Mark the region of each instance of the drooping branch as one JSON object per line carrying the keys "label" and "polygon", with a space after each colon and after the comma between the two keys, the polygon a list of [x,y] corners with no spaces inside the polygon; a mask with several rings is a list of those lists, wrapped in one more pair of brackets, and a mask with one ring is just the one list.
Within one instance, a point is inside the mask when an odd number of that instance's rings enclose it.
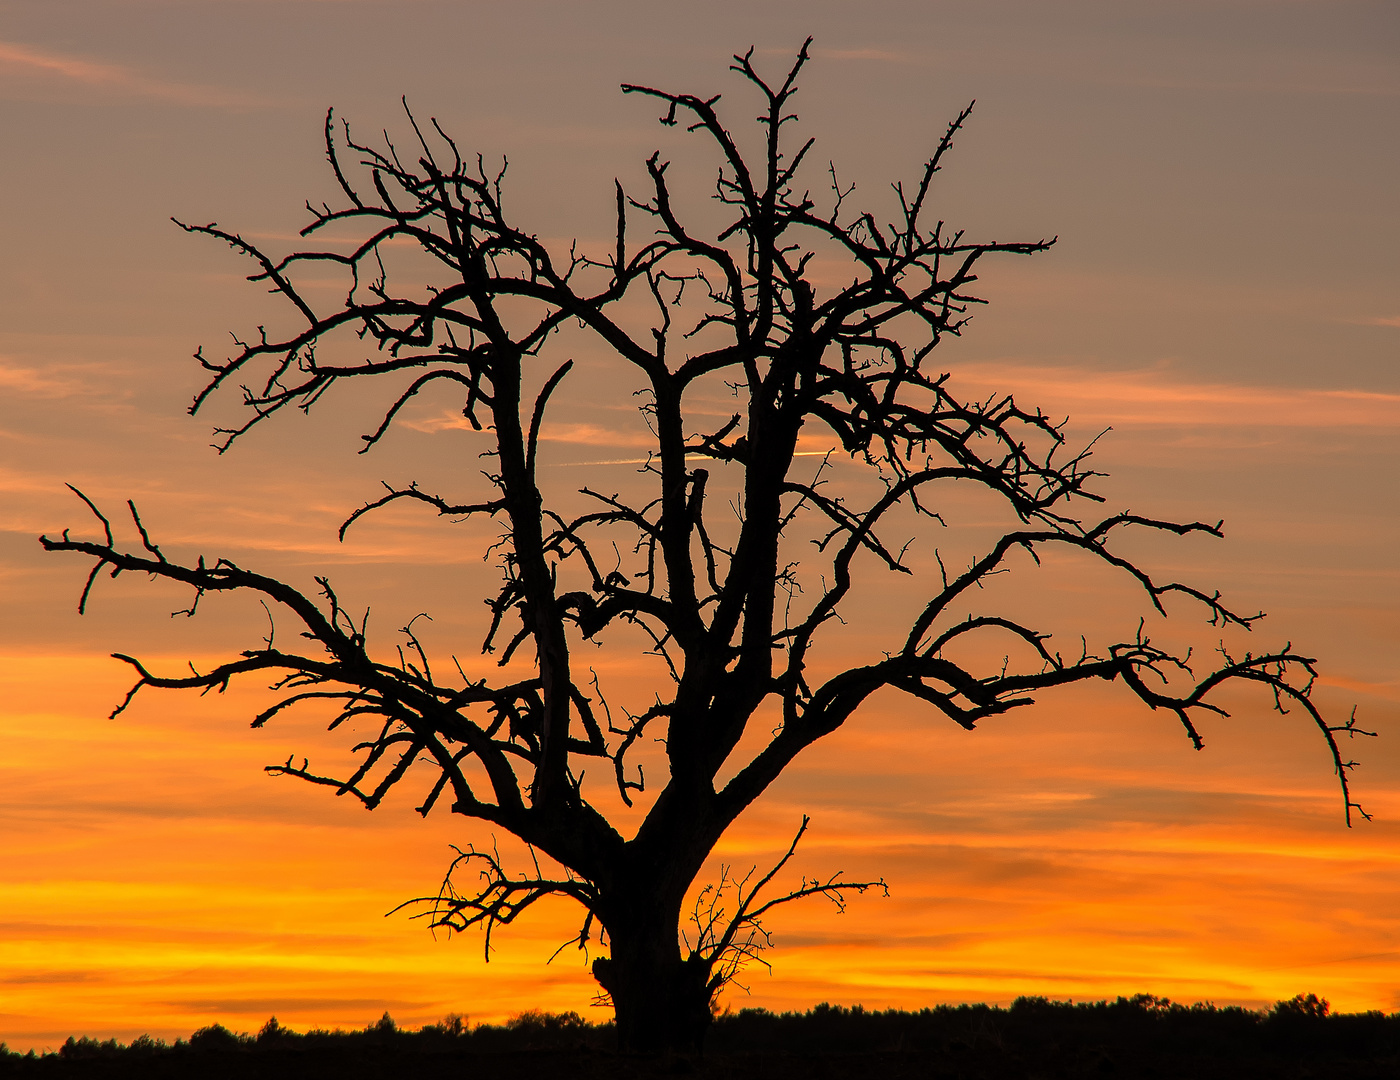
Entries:
{"label": "drooping branch", "polygon": [[[415,914],[413,918],[427,918],[431,927],[460,933],[476,926],[484,927],[484,956],[489,962],[492,934],[497,926],[509,925],[539,900],[550,895],[566,896],[582,905],[588,914],[582,931],[576,939],[581,949],[586,945],[597,906],[597,894],[594,885],[566,871],[565,877],[552,879],[542,873],[534,847],[529,848],[534,874],[513,877],[504,868],[497,847],[486,853],[469,846],[466,850],[458,848],[437,895],[407,901],[393,911],[417,905],[426,909]],[[457,876],[475,870],[478,880],[464,889],[458,887]]]}
{"label": "drooping branch", "polygon": [[[447,786],[454,791],[454,810],[529,833],[532,809],[524,794],[530,777],[539,766],[542,701],[538,678],[492,687],[483,679],[455,690],[435,682],[425,647],[410,623],[403,628],[409,655],[400,650],[397,665],[372,659],[367,646],[367,616],[357,623],[347,614],[327,579],[319,578],[321,604],[288,585],[242,569],[225,558],[209,564],[201,557],[193,567],[171,560],[155,546],[133,506],[132,517],[152,558],[116,547],[109,520],[81,492],[77,493],[104,525],[104,541],[40,538],[46,550],[79,552],[97,560],[81,601],[86,605],[92,580],[103,567],[112,567],[112,577],[128,570],[185,584],[200,594],[251,590],[292,611],[302,626],[301,638],[320,645],[324,655],[306,655],[273,648],[271,632],[264,648],[252,649],[207,671],[171,676],[157,675],[132,656],[114,654],[135,669],[138,679],[111,715],[123,713],[142,687],[223,692],[235,678],[255,673],[270,673],[279,699],[253,719],[256,728],[294,705],[312,702],[339,702],[331,730],[352,718],[380,718],[380,735],[353,748],[363,758],[347,779],[323,776],[288,762],[267,770],[337,789],[374,808],[418,760],[433,761],[441,771],[423,806],[430,807]],[[569,753],[606,758],[610,753],[584,693],[574,687],[569,696],[586,738],[570,738]],[[491,799],[482,799],[467,779],[462,764],[467,756],[478,758],[488,777]],[[617,836],[591,807],[585,811],[586,829]],[[382,762],[394,762],[368,790],[359,786]],[[471,718],[471,709],[487,707],[485,723]],[[523,765],[527,784],[516,774]],[[565,858],[583,856],[563,849]]]}

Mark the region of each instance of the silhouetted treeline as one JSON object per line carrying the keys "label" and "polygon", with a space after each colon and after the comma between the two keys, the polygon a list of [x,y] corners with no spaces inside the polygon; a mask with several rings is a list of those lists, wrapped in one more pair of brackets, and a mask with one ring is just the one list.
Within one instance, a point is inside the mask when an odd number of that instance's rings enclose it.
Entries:
{"label": "silhouetted treeline", "polygon": [[502,1025],[469,1025],[458,1015],[413,1032],[397,1027],[388,1015],[361,1031],[291,1031],[271,1018],[257,1035],[236,1034],[216,1024],[170,1044],[145,1036],[126,1044],[71,1037],[56,1053],[20,1055],[0,1047],[0,1077],[253,1077],[351,1080],[394,1077],[534,1080],[538,1078],[642,1077],[672,1074],[778,1080],[860,1077],[980,1080],[1101,1077],[1208,1078],[1363,1078],[1400,1076],[1400,1013],[1335,1014],[1315,995],[1300,995],[1262,1012],[1203,1004],[1185,1006],[1146,994],[1078,1005],[1025,996],[1006,1008],[983,1005],[939,1006],[914,1012],[820,1005],[804,1014],[747,1009],[717,1017],[706,1039],[704,1058],[649,1059],[615,1054],[612,1024],[591,1024],[575,1014],[526,1013]]}

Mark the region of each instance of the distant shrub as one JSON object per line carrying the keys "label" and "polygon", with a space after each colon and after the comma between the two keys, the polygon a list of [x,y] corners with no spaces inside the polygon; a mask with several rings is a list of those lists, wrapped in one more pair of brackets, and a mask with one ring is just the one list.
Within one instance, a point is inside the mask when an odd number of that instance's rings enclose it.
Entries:
{"label": "distant shrub", "polygon": [[506,1022],[506,1029],[523,1032],[578,1032],[590,1026],[580,1015],[572,1011],[556,1014],[544,1012],[540,1010],[530,1010],[516,1015]]}
{"label": "distant shrub", "polygon": [[257,1045],[265,1046],[284,1043],[291,1039],[300,1038],[299,1034],[282,1026],[274,1015],[270,1017],[261,1029],[256,1037]]}
{"label": "distant shrub", "polygon": [[1277,1001],[1269,1012],[1270,1017],[1287,1018],[1309,1018],[1320,1019],[1330,1015],[1330,1004],[1326,998],[1319,999],[1315,994],[1310,993],[1306,995],[1300,994],[1291,999]]}
{"label": "distant shrub", "polygon": [[468,1018],[464,1014],[450,1013],[437,1024],[425,1026],[424,1033],[433,1032],[442,1035],[457,1038],[469,1033]]}
{"label": "distant shrub", "polygon": [[60,1057],[67,1059],[86,1059],[115,1057],[125,1049],[114,1038],[104,1041],[100,1041],[85,1037],[76,1040],[70,1036],[58,1052]]}
{"label": "distant shrub", "polygon": [[154,1038],[148,1034],[142,1034],[132,1041],[126,1048],[127,1053],[136,1056],[153,1056],[167,1049],[167,1045],[163,1039]]}
{"label": "distant shrub", "polygon": [[235,1034],[220,1024],[216,1023],[210,1026],[196,1030],[190,1037],[189,1043],[192,1048],[203,1051],[215,1051],[236,1049],[247,1045],[253,1041],[251,1037],[245,1034]]}

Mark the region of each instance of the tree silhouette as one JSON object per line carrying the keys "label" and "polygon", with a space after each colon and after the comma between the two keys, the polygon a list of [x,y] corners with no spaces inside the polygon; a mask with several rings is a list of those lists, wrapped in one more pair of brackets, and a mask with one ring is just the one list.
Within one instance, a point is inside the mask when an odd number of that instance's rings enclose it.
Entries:
{"label": "tree silhouette", "polygon": [[[1198,748],[1197,713],[1226,714],[1210,697],[1223,683],[1261,683],[1281,712],[1296,707],[1319,728],[1340,778],[1348,820],[1354,808],[1337,736],[1361,733],[1353,721],[1329,725],[1310,699],[1314,661],[1290,648],[1222,659],[1204,675],[1142,634],[1068,659],[1050,648],[1048,635],[996,610],[961,614],[1017,554],[1067,548],[1126,576],[1159,614],[1175,599],[1199,606],[1213,627],[1252,625],[1213,592],[1155,578],[1113,547],[1128,530],[1221,534],[1219,526],[1118,513],[1086,519],[1071,504],[1096,503],[1087,451],[1067,453],[1064,426],[1005,397],[964,403],[928,363],[935,345],[964,329],[983,257],[1041,252],[1055,242],[983,243],[930,219],[931,186],[971,107],[953,121],[911,186],[896,183],[894,223],[850,209],[852,189],[829,170],[829,197],[814,199],[796,181],[813,143],[787,144],[797,77],[809,55],[805,44],[784,79],[767,81],[744,54],[731,66],[761,101],[755,152],[746,155],[710,98],[630,84],[622,91],[660,101],[662,120],[704,138],[720,162],[713,203],[678,206],[666,161],[652,154],[645,198],[616,187],[616,242],[607,254],[557,253],[506,214],[499,174],[412,118],[416,158],[356,142],[326,116],[326,151],[345,203],[315,208],[303,235],[356,229],[356,246],[273,255],[215,224],[183,228],[224,241],[258,265],[252,276],[294,307],[300,329],[283,338],[261,330],[225,361],[196,354],[210,378],[191,408],[240,383],[247,422],[221,432],[220,450],[289,406],[309,411],[337,381],[379,379],[391,389],[368,451],[416,395],[440,383],[457,393],[462,416],[488,445],[486,483],[464,498],[400,485],[351,514],[340,530],[390,503],[419,503],[447,518],[497,522],[502,583],[490,602],[484,653],[499,651],[500,679],[489,665],[440,681],[411,622],[396,658],[384,658],[323,576],[312,595],[223,559],[180,562],[167,557],[128,504],[141,547],[118,545],[107,517],[79,491],[105,530],[101,541],[41,538],[45,548],[95,556],[79,610],[100,571],[143,573],[189,585],[195,593],[251,591],[300,623],[294,648],[269,640],[204,674],[160,676],[126,655],[139,677],[117,714],[141,687],[221,689],[242,674],[272,675],[279,697],[253,721],[258,727],[295,703],[332,703],[337,723],[374,721],[351,776],[327,777],[293,761],[269,768],[377,805],[398,782],[434,769],[421,814],[450,791],[451,810],[515,835],[545,860],[515,876],[494,850],[463,849],[430,909],[435,926],[507,925],[543,896],[569,896],[585,911],[577,943],[607,945],[591,969],[615,1008],[621,1045],[644,1050],[698,1044],[719,988],[766,943],[760,919],[775,903],[816,894],[835,900],[883,882],[807,879],[785,895],[765,892],[796,846],[768,874],[693,888],[719,837],[805,749],[840,728],[875,691],[897,689],[968,729],[1056,687],[1102,679],[1177,717]],[[633,495],[585,485],[581,512],[553,507],[540,488],[538,453],[551,402],[574,363],[547,359],[565,329],[587,335],[636,373],[651,446]],[[946,490],[974,488],[1006,510],[1010,528],[960,570],[922,559],[884,537],[901,527],[934,529]],[[575,657],[581,642],[633,642],[640,632],[665,689],[639,710],[612,709]],[[863,657],[864,638],[828,648],[877,569],[906,576],[911,615]],[[630,837],[584,791],[588,759],[604,762],[621,803],[651,799]],[[437,272],[427,292],[402,284],[385,269],[406,243]],[[627,759],[642,738],[663,735],[666,774],[660,786]],[[345,299],[325,308],[298,275],[344,273]],[[733,416],[711,423],[691,399],[720,386],[735,399]],[[323,353],[353,333],[373,348],[352,363],[330,363]],[[809,463],[797,447],[802,433],[830,450]],[[995,639],[996,663],[975,642]]]}

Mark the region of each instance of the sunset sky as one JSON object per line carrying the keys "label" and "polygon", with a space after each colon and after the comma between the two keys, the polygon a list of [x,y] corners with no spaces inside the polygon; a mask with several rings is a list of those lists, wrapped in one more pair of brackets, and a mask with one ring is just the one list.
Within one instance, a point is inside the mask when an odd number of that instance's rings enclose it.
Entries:
{"label": "sunset sky", "polygon": [[[736,49],[783,70],[807,34],[816,40],[798,101],[818,189],[829,159],[872,205],[915,172],[960,107],[978,101],[935,192],[937,216],[984,239],[1060,239],[1049,253],[987,265],[980,286],[990,304],[934,360],[969,398],[1005,391],[1070,423],[1079,444],[1111,426],[1094,453],[1110,508],[1225,523],[1226,537],[1139,544],[1148,566],[1270,615],[1239,649],[1293,645],[1321,664],[1316,699],[1340,722],[1351,710],[1382,737],[1355,745],[1354,797],[1375,819],[1346,829],[1341,798],[1317,731],[1240,692],[1196,753],[1173,718],[1145,712],[1114,686],[1067,691],[971,732],[884,695],[782,777],[724,840],[711,868],[772,863],[806,814],[812,815],[793,873],[886,878],[891,896],[855,898],[843,916],[818,901],[774,914],[772,972],[751,970],[725,1004],[804,1009],[819,1002],[908,1007],[1039,994],[1081,1000],[1142,992],[1255,1007],[1311,990],[1345,1010],[1400,1010],[1400,144],[1400,11],[1392,0],[978,0],[688,2],[665,0],[0,0],[0,736],[0,1039],[12,1049],[56,1047],[69,1035],[176,1037],[213,1022],[254,1032],[273,1013],[288,1027],[361,1027],[385,1012],[414,1027],[456,1012],[484,1022],[532,1008],[589,1010],[596,986],[577,952],[544,962],[578,927],[563,904],[500,933],[488,965],[478,936],[434,937],[394,906],[435,890],[455,844],[490,843],[491,831],[441,812],[420,820],[408,790],[374,812],[261,769],[290,755],[344,761],[345,743],[307,717],[247,728],[265,694],[252,684],[208,697],[147,692],[119,719],[105,719],[131,682],[115,651],[179,670],[256,645],[265,616],[247,602],[172,621],[187,595],[140,580],[100,581],[86,617],[75,610],[88,564],[40,552],[36,535],[91,523],[65,482],[113,508],[132,497],[166,548],[190,558],[201,552],[307,584],[319,572],[391,621],[430,610],[438,640],[466,662],[481,634],[481,536],[415,513],[390,514],[339,545],[335,527],[386,480],[445,479],[476,467],[446,409],[425,404],[375,453],[357,457],[367,398],[272,423],[221,458],[209,447],[211,419],[184,412],[202,380],[190,353],[251,331],[275,310],[232,253],[169,222],[217,222],[285,252],[314,202],[335,199],[319,138],[328,105],[364,134],[405,131],[400,97],[488,160],[508,157],[507,198],[518,221],[558,248],[607,241],[615,177],[638,186],[656,148],[704,185],[713,169],[621,81],[724,96],[736,127],[755,109],[726,67]],[[1006,585],[1063,630],[1066,651],[1132,635],[1141,599],[1067,559]],[[561,486],[626,475],[637,452],[634,406],[599,378],[583,387],[545,456]],[[1148,628],[1210,652],[1220,638],[1185,606]],[[602,651],[596,666],[626,685],[634,658]],[[878,631],[886,595],[877,590],[852,624]]]}

